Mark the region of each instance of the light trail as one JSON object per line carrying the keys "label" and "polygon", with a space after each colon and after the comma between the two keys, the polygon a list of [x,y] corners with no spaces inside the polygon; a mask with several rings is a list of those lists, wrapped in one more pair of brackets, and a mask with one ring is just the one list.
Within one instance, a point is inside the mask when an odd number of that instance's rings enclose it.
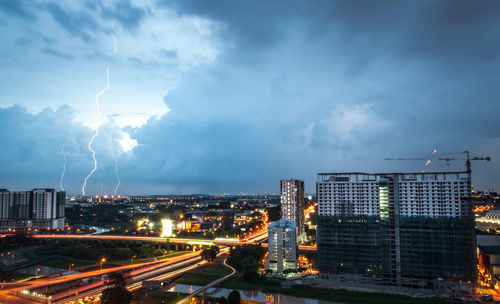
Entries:
{"label": "light trail", "polygon": [[95,151],[92,147],[92,145],[96,137],[98,136],[99,132],[99,124],[98,120],[100,116],[100,108],[99,99],[102,94],[109,90],[109,82],[110,84],[109,77],[109,64],[108,64],[106,69],[107,79],[107,83],[106,87],[99,92],[96,96],[96,116],[94,120],[94,124],[95,132],[88,144],[88,150],[91,152],[93,161],[94,161],[94,166],[90,173],[86,177],[82,186],[82,196],[85,196],[85,190],[87,183],[88,180],[93,174],[97,169],[97,160],[95,156],[96,152]]}
{"label": "light trail", "polygon": [[64,150],[65,145],[66,145],[69,140],[69,137],[67,137],[66,141],[62,144],[60,153],[63,157],[63,170],[60,179],[60,190],[64,192],[63,181],[65,175],[67,162],[66,154]]}
{"label": "light trail", "polygon": [[117,196],[117,191],[120,185],[120,179],[118,167],[118,161],[119,160],[115,159],[115,172],[117,179],[117,183],[114,189],[114,196]]}

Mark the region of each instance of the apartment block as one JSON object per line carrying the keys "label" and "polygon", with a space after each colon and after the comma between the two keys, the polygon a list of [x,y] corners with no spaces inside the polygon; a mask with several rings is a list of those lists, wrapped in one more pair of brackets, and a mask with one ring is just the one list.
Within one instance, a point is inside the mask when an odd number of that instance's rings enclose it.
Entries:
{"label": "apartment block", "polygon": [[318,211],[317,246],[317,264],[321,273],[326,274],[354,273],[373,283],[410,287],[431,287],[439,280],[450,280],[458,282],[475,282],[476,272],[474,221],[470,199],[470,183],[466,172],[435,172],[431,173],[319,173],[317,183]]}

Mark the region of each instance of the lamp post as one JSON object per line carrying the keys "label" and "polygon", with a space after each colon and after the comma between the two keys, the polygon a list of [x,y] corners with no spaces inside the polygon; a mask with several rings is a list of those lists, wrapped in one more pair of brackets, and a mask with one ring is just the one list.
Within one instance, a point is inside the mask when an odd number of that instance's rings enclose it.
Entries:
{"label": "lamp post", "polygon": [[40,268],[37,268],[35,274],[35,278],[39,277],[38,276],[38,271],[40,271]]}
{"label": "lamp post", "polygon": [[133,261],[136,256],[134,254],[131,258],[131,264],[133,264]]}
{"label": "lamp post", "polygon": [[103,267],[103,263],[107,261],[105,260],[107,259],[103,258],[100,260],[100,267],[101,271]]}
{"label": "lamp post", "polygon": [[75,265],[73,264],[70,264],[69,266],[68,273],[69,275],[71,271],[71,267]]}

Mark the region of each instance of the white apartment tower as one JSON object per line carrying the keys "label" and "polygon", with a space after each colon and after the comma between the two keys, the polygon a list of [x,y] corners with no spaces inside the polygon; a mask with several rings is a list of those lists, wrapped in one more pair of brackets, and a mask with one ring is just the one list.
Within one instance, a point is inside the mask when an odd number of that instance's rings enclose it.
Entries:
{"label": "white apartment tower", "polygon": [[395,191],[399,209],[399,215],[404,216],[447,217],[460,217],[470,214],[464,214],[463,203],[463,198],[468,196],[468,187],[467,174],[463,172],[451,173],[395,173],[377,174],[357,173],[335,174],[319,174],[317,184],[318,206],[318,215],[332,216],[349,214],[356,215],[384,216],[388,198],[388,189],[385,184],[388,179],[394,180],[396,186]]}
{"label": "white apartment tower", "polygon": [[288,180],[281,180],[280,183],[281,215],[282,218],[292,222],[296,223],[297,227],[298,234],[300,235],[305,232],[304,219],[304,182],[300,180],[292,179]]}
{"label": "white apartment tower", "polygon": [[279,221],[273,222],[268,226],[268,255],[266,259],[266,270],[271,270],[276,274],[282,275],[285,270],[297,270],[297,240],[296,223],[281,218]]}
{"label": "white apartment tower", "polygon": [[0,232],[19,231],[30,231],[38,229],[64,229],[65,215],[64,209],[65,207],[65,191],[56,192],[55,189],[47,188],[38,188],[30,191],[17,191],[13,192],[6,189],[0,189]]}
{"label": "white apartment tower", "polygon": [[55,218],[54,212],[56,209],[56,194],[54,189],[33,189],[33,206],[32,213],[33,211],[32,218],[35,219],[50,219]]}

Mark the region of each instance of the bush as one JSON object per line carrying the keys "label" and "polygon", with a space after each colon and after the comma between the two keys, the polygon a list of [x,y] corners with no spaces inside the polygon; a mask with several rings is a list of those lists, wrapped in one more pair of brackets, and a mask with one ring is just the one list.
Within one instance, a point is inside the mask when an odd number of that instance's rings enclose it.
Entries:
{"label": "bush", "polygon": [[234,290],[230,292],[228,296],[228,303],[231,304],[240,304],[241,302],[241,298],[240,293],[236,290]]}

